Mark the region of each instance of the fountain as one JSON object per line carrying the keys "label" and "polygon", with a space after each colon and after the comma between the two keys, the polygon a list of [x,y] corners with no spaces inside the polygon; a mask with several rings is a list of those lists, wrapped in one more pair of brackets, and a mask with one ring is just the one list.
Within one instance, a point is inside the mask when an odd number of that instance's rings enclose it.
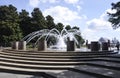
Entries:
{"label": "fountain", "polygon": [[22,39],[22,41],[26,41],[26,44],[28,44],[31,40],[36,39],[37,39],[35,43],[35,45],[38,44],[39,40],[41,40],[43,37],[45,41],[48,41],[51,37],[54,38],[55,38],[56,42],[57,43],[52,44],[51,42],[50,48],[53,49],[61,49],[59,50],[64,49],[66,49],[66,44],[68,37],[70,41],[75,41],[76,44],[78,44],[78,42],[75,36],[75,35],[80,36],[81,35],[80,31],[76,29],[72,29],[68,30],[64,29],[60,32],[56,29],[54,28],[50,30],[46,29],[41,30],[33,32],[29,34]]}
{"label": "fountain", "polygon": [[[95,51],[85,51],[77,50],[75,52],[75,43],[78,44],[78,42],[76,38],[75,37],[76,35],[80,36],[80,31],[78,30],[73,29],[69,30],[63,29],[60,33],[57,29],[47,30],[49,29],[44,29],[42,30],[33,32],[23,38],[22,41],[17,42],[13,42],[12,46],[12,50],[6,49],[2,49],[4,50],[0,52],[0,56],[5,56],[0,58],[0,69],[2,69],[1,72],[13,73],[18,74],[27,74],[39,77],[39,76],[47,78],[65,77],[69,76],[66,74],[71,74],[73,71],[75,74],[75,75],[79,73],[80,70],[80,77],[81,75],[81,70],[85,72],[90,72],[92,71],[83,70],[83,67],[81,67],[81,63],[83,66],[89,66],[86,68],[91,69],[93,69],[93,67],[90,68],[90,64],[94,63],[99,66],[100,65],[96,63],[99,62],[105,65],[101,65],[106,67],[106,69],[110,68],[110,66],[113,67],[113,62],[107,67],[107,65],[105,63],[105,61],[100,61],[102,60],[106,60],[107,59],[102,59],[104,56],[105,58],[109,56],[117,58],[119,56],[115,54],[117,54],[119,52],[109,51],[98,51],[98,42],[92,42],[92,47],[96,48],[93,50]],[[29,50],[25,51],[26,47],[26,44],[33,40],[38,46],[38,51],[34,50]],[[47,44],[48,46],[47,41],[53,40],[49,38],[55,38],[57,43],[49,46],[51,50],[51,51],[44,51],[48,48],[46,46]],[[102,74],[99,74],[100,77],[114,77],[104,75],[104,71]],[[93,72],[95,76],[96,77],[97,77],[95,72],[97,71],[95,69]],[[67,49],[67,51],[62,51],[63,49]],[[61,74],[63,74],[66,76],[61,76]],[[116,63],[116,62],[118,59],[115,60],[115,65]],[[56,51],[54,51],[52,50],[57,49]],[[113,56],[112,56],[110,55],[114,54]],[[99,71],[103,70],[103,68]],[[77,72],[76,74],[75,72],[76,70]],[[57,51],[58,49],[60,51]],[[109,59],[110,62],[110,58],[108,58]],[[108,60],[106,61],[107,63],[108,61]],[[113,70],[117,69],[114,67],[116,69],[113,69]],[[113,61],[112,59],[111,61]],[[117,72],[116,70],[115,72]],[[93,59],[94,58],[96,59]],[[82,63],[81,62],[82,60]],[[108,71],[109,73],[109,70]],[[98,72],[97,73],[98,75]],[[116,57],[115,56],[116,55]]]}

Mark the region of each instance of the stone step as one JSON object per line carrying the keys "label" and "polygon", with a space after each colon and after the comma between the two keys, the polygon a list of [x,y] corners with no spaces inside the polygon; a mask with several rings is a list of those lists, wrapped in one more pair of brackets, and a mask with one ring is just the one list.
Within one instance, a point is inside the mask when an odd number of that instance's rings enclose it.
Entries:
{"label": "stone step", "polygon": [[6,55],[11,56],[24,57],[36,57],[37,58],[42,57],[47,58],[47,57],[51,58],[55,58],[53,57],[58,58],[56,57],[61,58],[78,58],[78,57],[82,58],[86,58],[86,57],[90,58],[94,56],[95,57],[99,56],[97,55],[85,56],[50,56],[46,55],[48,56],[42,55],[30,55],[22,54],[18,55],[10,53],[8,53],[0,52],[0,55],[4,55],[8,56]]}
{"label": "stone step", "polygon": [[69,63],[57,62],[58,63],[54,62],[48,62],[46,63],[45,61],[41,61],[40,64],[34,64],[36,63],[31,64],[25,63],[11,62],[8,62],[0,61],[0,65],[9,66],[19,67],[26,68],[34,68],[32,69],[36,68],[35,69],[39,68],[37,69],[41,68],[39,69],[46,68],[54,68],[52,69],[57,68],[59,68],[57,69],[61,68],[74,67],[74,65],[81,64],[85,64],[81,62],[67,62]]}
{"label": "stone step", "polygon": [[[38,56],[38,54],[36,55],[24,54],[18,54],[12,53],[0,52],[0,54],[5,55],[16,56],[29,57],[51,57],[49,56],[54,57],[56,57],[63,56],[61,57],[66,56],[64,57],[69,56],[73,56],[77,57],[78,56],[82,56],[80,55],[49,55],[45,54],[43,55],[39,54]],[[89,54],[88,56],[90,56]]]}
{"label": "stone step", "polygon": [[35,69],[31,68],[26,68],[28,67],[24,68],[26,67],[21,68],[23,67],[10,66],[4,65],[0,65],[0,69],[2,69],[0,71],[7,70],[16,71],[20,73],[25,72],[23,73],[28,72],[35,73],[48,72],[52,72],[56,73],[59,72],[68,70],[64,67],[62,68],[63,67],[59,68],[55,68],[51,69],[49,67],[43,68],[40,69],[40,68]]}
{"label": "stone step", "polygon": [[[34,57],[28,57],[18,56],[4,55],[0,55],[0,57],[7,58],[16,59],[20,59],[31,60],[35,60],[44,59],[45,60],[46,59],[51,60],[55,59],[53,60],[68,60],[73,59],[71,60],[76,60],[79,59],[77,60],[82,59],[86,58],[84,59],[88,58],[86,59],[96,58],[100,58],[100,57],[104,59],[105,58],[109,59],[113,58],[111,59],[117,59],[113,61],[118,61],[116,60],[120,61],[119,60],[120,57],[119,57],[112,55],[108,56],[110,55],[99,55],[85,56],[61,56],[57,57],[51,56],[46,56],[36,57],[38,56]],[[111,60],[111,61],[112,61],[113,60]]]}
{"label": "stone step", "polygon": [[[108,76],[110,75],[103,74],[97,71],[97,72],[83,69],[80,69],[83,67],[78,66],[81,68],[77,68],[77,69],[73,67],[74,68],[68,67],[55,67],[57,66],[51,67],[41,67],[37,66],[31,67],[27,66],[27,68],[25,65],[23,66],[20,65],[20,66],[13,65],[13,66],[9,64],[7,65],[9,66],[4,65],[0,65],[0,69],[6,70],[5,69],[13,70],[14,71],[15,70],[21,72],[19,71],[26,72],[37,72],[35,73],[40,72],[52,72],[50,71],[54,72],[55,71],[56,73],[56,69],[58,71],[59,69],[59,71],[63,70],[67,70],[71,71],[84,73],[98,77],[104,78],[103,77],[107,78],[111,78],[114,76]],[[5,64],[6,64],[6,63],[5,62]],[[32,66],[33,66],[33,65],[32,64]],[[89,67],[88,66],[88,68],[89,68]],[[94,68],[95,68],[95,67],[94,66]],[[104,67],[104,69],[105,69],[105,68]],[[118,74],[117,73],[117,75],[118,75]]]}
{"label": "stone step", "polygon": [[[92,61],[93,59],[93,61],[97,60],[97,58],[93,58],[89,59],[91,58],[87,58],[79,59],[81,58],[76,59],[75,57],[75,59],[65,58],[63,59],[59,58],[53,59],[55,58],[48,58],[50,59],[46,58],[35,58],[37,59],[33,58],[16,58],[12,57],[14,58],[11,58],[7,57],[9,58],[1,57],[0,56],[0,60],[7,60],[20,61],[52,61],[59,62],[63,62],[76,61],[76,62],[79,61]],[[98,60],[100,60],[99,58]]]}
{"label": "stone step", "polygon": [[[28,61],[32,61],[30,60],[37,61],[53,61],[60,62],[64,62],[69,61],[67,62],[78,61],[104,61],[117,62],[119,63],[119,60],[114,60],[102,59],[99,58],[98,60],[98,57],[94,57],[93,59],[93,57],[91,58],[85,57],[87,58],[82,59],[84,58],[81,59],[81,57],[79,58],[57,58],[59,57],[55,58],[56,57],[52,58],[48,58],[50,57],[46,58],[42,57],[38,58],[28,57],[22,57],[14,56],[10,56],[6,55],[8,56],[4,55],[0,55],[1,57],[5,59],[5,58],[10,59],[14,60],[13,59],[21,60],[24,61],[22,60]],[[103,58],[103,57],[102,56],[102,58]],[[96,60],[96,58],[97,58],[97,59]]]}
{"label": "stone step", "polygon": [[65,59],[76,59],[89,58],[87,59],[92,58],[100,58],[98,57],[106,58],[104,57],[111,58],[116,58],[116,59],[120,58],[119,56],[111,55],[97,55],[83,56],[36,56],[32,57],[34,56],[30,57],[31,56],[27,57],[29,56],[24,56],[20,55],[22,56],[11,55],[4,53],[0,53],[0,56],[6,58],[11,58],[20,59],[18,58],[25,59],[23,58],[27,59],[25,58],[32,59],[40,59],[44,58],[49,59],[62,59],[60,60]]}
{"label": "stone step", "polygon": [[[2,51],[13,52],[26,53],[49,53],[53,54],[51,53],[58,54],[66,54],[79,53],[102,53],[100,52],[105,53],[113,52],[115,50],[105,51],[68,51],[70,52],[66,51],[28,51],[14,50],[5,49]],[[116,52],[117,52],[117,51],[116,50]]]}
{"label": "stone step", "polygon": [[[61,57],[53,57],[52,59],[51,57],[39,57],[39,58],[35,58],[35,57],[33,58],[33,57],[18,57],[18,56],[0,55],[1,58],[5,59],[6,58],[6,59],[12,59],[13,60],[13,59],[16,59],[16,60],[27,60],[27,61],[33,60],[33,61],[56,61],[56,62],[60,62],[61,61],[61,62],[66,62],[66,61],[100,61],[101,60],[101,61],[111,61],[111,62],[118,62],[119,63],[119,60],[116,59],[116,60],[114,59],[114,60],[111,59],[111,60],[109,60],[110,57],[107,58],[105,56],[104,57],[103,56],[95,56],[95,57],[84,57],[84,58],[83,57],[81,58],[81,57],[78,57],[78,58],[73,58],[73,57],[66,57],[66,58],[61,58]],[[106,59],[104,59],[105,57]],[[102,58],[99,57],[102,57]],[[102,59],[103,58],[103,59]]]}
{"label": "stone step", "polygon": [[[78,55],[85,54],[87,55],[90,54],[88,55],[93,54],[105,54],[114,53],[113,51],[105,51],[101,52],[103,51],[99,52],[48,52],[40,51],[42,52],[32,51],[21,51],[23,52],[19,51],[18,52],[14,51],[4,50],[4,52],[6,52],[11,53],[11,52],[15,54],[27,54],[32,55],[30,54],[35,55],[41,54],[39,55]],[[118,52],[115,52],[115,54],[116,53]]]}
{"label": "stone step", "polygon": [[[24,52],[22,53],[27,52],[31,52],[42,53],[40,52],[45,53],[50,53],[48,52],[55,53],[71,53],[78,52],[76,53],[83,52],[81,53],[88,52],[86,53],[93,52],[110,52],[115,50],[111,50],[107,51],[108,50],[100,51],[102,50],[98,51],[78,51],[80,50],[74,51],[64,51],[54,50],[56,51],[52,50],[41,51],[33,50],[29,50],[23,51],[25,50],[20,50],[8,49],[3,49],[3,51],[4,51],[17,52],[15,51],[20,52]],[[115,51],[117,51],[116,49]]]}
{"label": "stone step", "polygon": [[[26,53],[30,51],[17,51],[7,50],[8,51],[0,52],[0,71],[7,71],[9,70],[11,72],[15,71],[14,73],[18,72],[19,73],[28,73],[33,74],[44,73],[42,72],[49,74],[50,77],[51,75],[51,78],[55,78],[57,77],[52,74],[47,73],[50,72],[61,72],[65,71],[69,72],[70,71],[79,73],[83,73],[87,75],[90,75],[94,77],[105,78],[113,78],[113,77],[117,78],[117,75],[119,75],[120,68],[120,64],[119,55],[112,55],[116,52],[112,52],[108,53],[111,55],[106,55],[106,53],[102,54],[97,54],[97,55],[93,53],[89,55],[90,54],[84,54],[84,52],[81,56],[81,54],[77,52],[75,53],[79,55],[76,55],[74,54],[75,52],[70,52],[70,54],[66,53],[47,52],[43,52],[39,53],[38,51],[34,53],[28,53]],[[112,72],[116,73],[113,75],[111,75],[111,71]],[[104,73],[100,72],[102,71],[104,71]],[[95,69],[99,69],[98,71]],[[66,55],[61,55],[64,54]],[[110,74],[109,72],[110,70]],[[49,78],[48,76],[47,78]],[[90,70],[87,70],[88,69]],[[101,68],[101,71],[100,70]]]}
{"label": "stone step", "polygon": [[103,67],[116,70],[120,70],[120,67],[119,66],[120,64],[119,64],[111,65],[113,64],[109,65],[106,65],[106,63],[104,64],[98,64],[103,62],[95,63],[97,62],[65,62],[67,63],[63,62],[50,62],[42,61],[38,64],[32,63],[34,64],[30,64],[26,63],[26,64],[22,62],[21,63],[19,62],[8,62],[0,61],[0,65],[3,65],[16,67],[29,68],[34,68],[32,69],[36,68],[34,69],[41,68],[56,68],[56,66],[59,70],[59,67],[65,67],[66,68],[70,66],[70,67],[73,66],[71,67],[81,65],[87,65],[94,66]]}
{"label": "stone step", "polygon": [[46,56],[40,55],[42,56],[38,55],[34,56],[29,55],[31,56],[28,55],[28,57],[26,54],[18,55],[10,53],[9,54],[7,53],[0,52],[0,55],[7,56],[11,56],[16,57],[14,56],[19,57],[26,57],[39,58],[89,58],[96,57],[105,56],[103,55],[96,55],[84,56],[86,55],[80,56]]}
{"label": "stone step", "polygon": [[4,58],[0,58],[1,63],[2,62],[8,62],[15,63],[19,63],[23,64],[21,63],[26,64],[39,64],[43,65],[41,64],[46,65],[75,65],[79,63],[83,63],[79,61],[56,61],[58,60],[54,61],[50,60],[45,61],[47,60],[43,60],[35,59],[36,60],[28,59],[19,59],[21,58],[17,59]]}
{"label": "stone step", "polygon": [[31,58],[6,58],[0,57],[0,61],[13,62],[14,62],[18,63],[16,62],[20,63],[24,63],[27,64],[25,63],[32,64],[42,64],[40,63],[44,61],[47,62],[54,62],[58,63],[59,62],[64,62],[62,63],[67,62],[65,63],[70,62],[87,62],[92,61],[90,62],[95,61],[105,61],[115,63],[120,63],[120,61],[118,60],[113,60],[115,59],[111,60],[113,59],[109,60],[107,57],[106,59],[102,58],[90,58],[76,59],[53,59],[49,58],[51,59],[41,58],[37,59]]}
{"label": "stone step", "polygon": [[[42,77],[49,78],[66,78],[70,77],[68,78],[72,77],[73,78],[77,77],[80,78],[78,77],[89,78],[97,78],[95,77],[99,78],[97,77],[102,78],[113,78],[111,76],[107,76],[103,74],[100,74],[97,72],[98,73],[94,72],[90,72],[92,71],[78,69],[72,68],[67,68],[63,69],[65,68],[61,69],[63,68],[59,69],[51,69],[53,70],[45,69],[47,70],[43,69],[45,70],[39,69],[33,69],[25,68],[27,69],[22,68],[18,68],[12,67],[8,66],[10,67],[6,66],[8,67],[4,66],[0,66],[0,69],[3,71],[11,72],[15,73],[19,74],[17,73],[22,74],[27,74],[28,76],[28,74],[32,75],[36,75],[39,76],[40,75],[41,76],[41,74],[45,74],[43,75],[42,76]],[[48,77],[45,76],[46,74],[47,76]],[[71,75],[70,73],[71,71]],[[45,73],[46,72],[48,73]],[[65,73],[66,72],[68,73]]]}

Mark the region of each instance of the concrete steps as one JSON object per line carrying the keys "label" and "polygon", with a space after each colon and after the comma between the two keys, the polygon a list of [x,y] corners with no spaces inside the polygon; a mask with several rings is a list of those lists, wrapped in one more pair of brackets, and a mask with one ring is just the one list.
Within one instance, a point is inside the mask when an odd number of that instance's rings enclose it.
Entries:
{"label": "concrete steps", "polygon": [[[14,70],[14,73],[22,73],[24,72],[26,74],[37,75],[39,73],[47,73],[48,75],[47,78],[49,78],[48,76],[50,76],[52,78],[60,76],[60,73],[58,74],[53,73],[55,72],[60,72],[64,72],[65,73],[64,74],[72,72],[86,75],[90,75],[87,77],[93,78],[98,76],[102,78],[110,78],[118,76],[118,74],[120,74],[120,57],[117,53],[119,52],[110,51],[100,52],[48,52],[30,51],[19,51],[6,49],[1,52],[0,53],[0,71],[13,72]],[[112,72],[115,72],[115,75],[101,73],[103,70],[108,70]],[[98,72],[94,72],[97,70],[90,71],[91,68],[92,70],[92,66],[94,68],[98,68],[99,70]],[[85,67],[85,65],[89,70],[85,70],[81,68],[84,67]],[[46,78],[44,75],[42,76]],[[67,78],[65,74],[64,77],[66,77]],[[106,71],[106,73],[109,72],[107,71]],[[63,71],[68,71],[66,72]],[[117,71],[118,73],[116,73]]]}
{"label": "concrete steps", "polygon": [[77,62],[77,63],[81,62],[90,61],[102,61],[115,62],[120,63],[120,61],[117,59],[113,59],[111,60],[108,58],[103,57],[105,58],[94,58],[96,57],[92,58],[81,58],[83,59],[79,58],[75,58],[73,59],[69,58],[65,58],[63,59],[59,58],[53,59],[55,58],[48,58],[50,59],[46,58],[33,58],[21,57],[23,58],[19,57],[14,57],[14,55],[11,59],[11,56],[5,57],[1,55],[0,56],[0,61],[5,61],[10,62],[8,61],[13,62],[27,63],[32,64],[33,63],[37,64],[41,64],[43,62],[44,63],[45,62],[49,63],[50,62],[55,63],[53,62],[57,63],[60,62],[61,63],[65,63],[63,62],[68,63]]}
{"label": "concrete steps", "polygon": [[48,56],[46,55],[51,56],[62,56],[60,55],[65,56],[73,56],[71,55],[76,56],[79,55],[77,56],[84,55],[100,55],[111,54],[115,54],[119,52],[109,51],[100,51],[98,52],[94,51],[90,52],[90,51],[85,52],[79,51],[81,52],[76,51],[78,52],[52,52],[38,51],[23,51],[9,50],[3,50],[3,53],[5,51],[7,53],[13,53],[17,55],[18,54],[24,54],[35,55],[39,55],[37,54],[41,55],[45,56],[43,55]]}

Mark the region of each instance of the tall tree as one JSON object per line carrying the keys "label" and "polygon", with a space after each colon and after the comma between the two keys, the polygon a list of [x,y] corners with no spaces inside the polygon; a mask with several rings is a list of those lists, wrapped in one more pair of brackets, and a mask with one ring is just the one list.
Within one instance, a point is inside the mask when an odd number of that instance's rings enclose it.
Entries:
{"label": "tall tree", "polygon": [[68,30],[72,29],[71,28],[71,26],[70,25],[66,25],[65,29]]}
{"label": "tall tree", "polygon": [[[82,36],[81,35],[80,33],[78,37],[78,35],[75,35],[75,37],[77,40],[79,44],[79,45],[76,46],[79,47],[80,47],[82,43],[83,45],[84,41],[84,40]],[[72,28],[72,29],[76,29],[76,30],[80,31],[79,27],[75,26],[73,27]]]}
{"label": "tall tree", "polygon": [[19,40],[21,39],[22,35],[19,25],[18,20],[19,22],[19,19],[16,7],[15,7],[11,5],[7,6],[0,6],[0,42],[1,44],[6,43],[8,44],[10,41]]}
{"label": "tall tree", "polygon": [[79,27],[75,26],[73,27],[72,28],[72,29],[76,29],[79,30]]}
{"label": "tall tree", "polygon": [[20,22],[20,27],[22,30],[23,36],[25,36],[32,32],[31,21],[31,17],[29,16],[29,12],[25,11],[27,10],[21,10],[23,11],[19,13],[19,17],[20,21],[19,24]]}
{"label": "tall tree", "polygon": [[120,1],[116,3],[112,3],[111,6],[112,4],[112,8],[110,8],[116,10],[116,12],[114,13],[108,13],[109,15],[109,20],[108,21],[112,23],[113,30],[114,29],[115,29],[119,27],[120,27]]}
{"label": "tall tree", "polygon": [[57,23],[56,28],[57,30],[61,31],[63,29],[64,25],[61,23]]}
{"label": "tall tree", "polygon": [[40,8],[34,8],[33,12],[32,13],[32,25],[33,29],[32,27],[33,31],[44,29],[47,28],[46,25],[45,17],[44,17],[42,13],[39,9]]}
{"label": "tall tree", "polygon": [[47,16],[46,17],[47,29],[52,29],[56,27],[55,22],[54,24],[54,19],[49,15]]}

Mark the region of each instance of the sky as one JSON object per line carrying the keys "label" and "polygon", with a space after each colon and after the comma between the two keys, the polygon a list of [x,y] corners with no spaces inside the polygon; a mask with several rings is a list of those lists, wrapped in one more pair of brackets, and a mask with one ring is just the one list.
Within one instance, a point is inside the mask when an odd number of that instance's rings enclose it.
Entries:
{"label": "sky", "polygon": [[108,17],[109,19],[107,12],[114,13],[115,13],[115,10],[111,10],[111,3],[115,3],[119,1],[120,0],[0,0],[0,5],[7,5],[11,4],[16,7],[19,12],[23,9],[27,10],[30,14],[31,13],[35,7],[39,7],[42,12],[44,16],[51,15],[54,19],[55,23],[61,22],[62,23],[65,25],[69,25],[73,27],[74,26],[78,26],[80,28],[81,34],[82,35],[84,39],[88,40],[89,42],[93,41],[97,41],[102,37],[107,38],[111,40],[114,38],[117,38],[120,42],[120,28],[113,30],[112,26],[110,22],[108,22]]}

